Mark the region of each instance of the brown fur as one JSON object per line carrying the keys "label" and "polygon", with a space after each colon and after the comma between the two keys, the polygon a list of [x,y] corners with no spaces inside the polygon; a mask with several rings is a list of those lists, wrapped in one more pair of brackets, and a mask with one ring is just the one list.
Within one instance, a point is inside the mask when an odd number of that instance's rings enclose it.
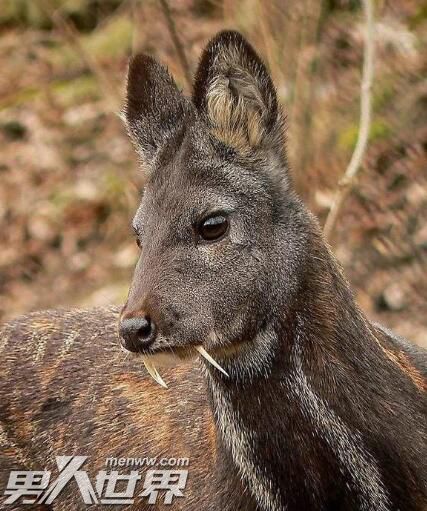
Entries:
{"label": "brown fur", "polygon": [[[118,310],[111,308],[86,311],[36,313],[4,327],[0,332],[3,345],[1,352],[3,370],[0,379],[0,414],[3,420],[4,431],[0,436],[0,489],[4,491],[9,471],[13,468],[56,471],[55,455],[83,454],[90,456],[84,467],[88,469],[92,482],[99,469],[105,469],[106,458],[158,456],[189,458],[189,476],[184,499],[176,499],[173,506],[144,506],[142,499],[132,509],[144,510],[163,509],[199,509],[199,505],[209,502],[212,489],[205,486],[211,478],[212,467],[217,464],[217,434],[201,373],[195,361],[164,372],[170,388],[166,390],[159,387],[147,374],[139,358],[127,357],[119,349],[117,334]],[[59,510],[86,509],[76,488],[71,483],[54,507]],[[46,345],[43,356],[37,359],[31,356],[38,348],[38,341],[34,334],[34,325],[42,325]],[[72,333],[75,339],[73,346],[65,351],[63,332]],[[91,335],[87,339],[86,330],[90,324]],[[5,383],[13,378],[13,388]],[[129,469],[121,469],[123,473],[130,473]],[[145,474],[145,468],[139,468],[141,474]],[[232,493],[237,492],[237,488],[229,488]],[[69,375],[62,385],[65,373]]]}

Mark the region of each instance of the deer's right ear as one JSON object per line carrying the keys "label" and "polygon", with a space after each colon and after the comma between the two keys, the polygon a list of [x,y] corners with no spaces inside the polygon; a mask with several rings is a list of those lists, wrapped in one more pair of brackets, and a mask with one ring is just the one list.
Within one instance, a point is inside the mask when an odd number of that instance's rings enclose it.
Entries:
{"label": "deer's right ear", "polygon": [[190,105],[178,89],[174,81],[166,69],[149,56],[141,54],[130,59],[127,81],[127,95],[123,113],[126,126],[129,134],[136,147],[137,151],[141,155],[144,166],[150,167],[159,151],[184,123],[186,117],[190,110]]}

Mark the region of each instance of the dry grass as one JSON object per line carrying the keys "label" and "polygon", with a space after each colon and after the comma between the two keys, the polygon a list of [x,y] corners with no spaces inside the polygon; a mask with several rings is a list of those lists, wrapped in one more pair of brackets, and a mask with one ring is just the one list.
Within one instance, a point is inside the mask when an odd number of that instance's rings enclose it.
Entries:
{"label": "dry grass", "polygon": [[[190,92],[189,75],[193,73],[205,41],[220,29],[234,28],[242,31],[268,62],[288,119],[288,152],[297,188],[323,223],[330,207],[337,182],[345,170],[356,145],[359,125],[360,80],[363,55],[363,15],[357,1],[275,0],[183,0],[169,1],[170,19],[165,18],[164,6],[157,0],[100,1],[94,15],[74,10],[72,1],[49,0],[10,2],[14,9],[24,5],[18,16],[3,9],[1,16],[0,60],[3,66],[0,78],[0,176],[0,316],[10,317],[24,311],[58,305],[91,305],[124,299],[136,255],[129,225],[141,187],[136,158],[116,114],[122,93],[128,54],[140,49],[165,62],[185,92]],[[356,291],[359,302],[373,316],[420,343],[427,337],[426,300],[427,194],[426,190],[427,92],[425,85],[426,9],[415,0],[376,2],[376,37],[378,57],[372,97],[373,114],[364,166],[357,189],[350,195],[337,220],[335,249]],[[40,6],[40,16],[33,14]]]}

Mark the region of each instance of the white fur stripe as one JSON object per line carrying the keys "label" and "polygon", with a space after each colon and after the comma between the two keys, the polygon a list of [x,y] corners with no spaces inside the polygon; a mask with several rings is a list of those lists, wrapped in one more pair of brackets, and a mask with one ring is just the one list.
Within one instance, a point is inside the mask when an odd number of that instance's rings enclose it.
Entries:
{"label": "white fur stripe", "polygon": [[249,490],[261,508],[270,511],[282,511],[286,508],[280,501],[278,494],[274,491],[273,482],[266,475],[261,472],[261,465],[255,463],[256,457],[256,444],[251,432],[246,429],[244,423],[217,385],[214,382],[211,386],[212,393],[216,402],[215,409],[216,418],[223,440],[227,446],[231,453],[232,457],[238,468],[242,477],[249,483]]}
{"label": "white fur stripe", "polygon": [[293,349],[292,360],[294,369],[288,379],[287,385],[301,403],[302,410],[312,420],[315,430],[327,443],[340,462],[342,472],[348,474],[357,490],[360,500],[360,511],[388,511],[390,507],[389,499],[380,474],[376,461],[364,446],[362,437],[358,431],[351,430],[312,389],[302,368],[302,352],[301,339],[297,335]]}

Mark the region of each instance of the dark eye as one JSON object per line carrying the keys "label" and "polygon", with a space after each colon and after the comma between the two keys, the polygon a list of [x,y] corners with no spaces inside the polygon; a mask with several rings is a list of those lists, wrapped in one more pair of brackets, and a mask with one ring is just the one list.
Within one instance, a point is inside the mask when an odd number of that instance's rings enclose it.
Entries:
{"label": "dark eye", "polygon": [[136,236],[135,241],[139,249],[141,249],[141,242],[138,236]]}
{"label": "dark eye", "polygon": [[227,218],[223,215],[214,215],[216,216],[211,216],[205,219],[199,224],[198,229],[198,233],[201,238],[206,241],[214,241],[218,240],[224,236],[227,232],[229,227],[229,223]]}

